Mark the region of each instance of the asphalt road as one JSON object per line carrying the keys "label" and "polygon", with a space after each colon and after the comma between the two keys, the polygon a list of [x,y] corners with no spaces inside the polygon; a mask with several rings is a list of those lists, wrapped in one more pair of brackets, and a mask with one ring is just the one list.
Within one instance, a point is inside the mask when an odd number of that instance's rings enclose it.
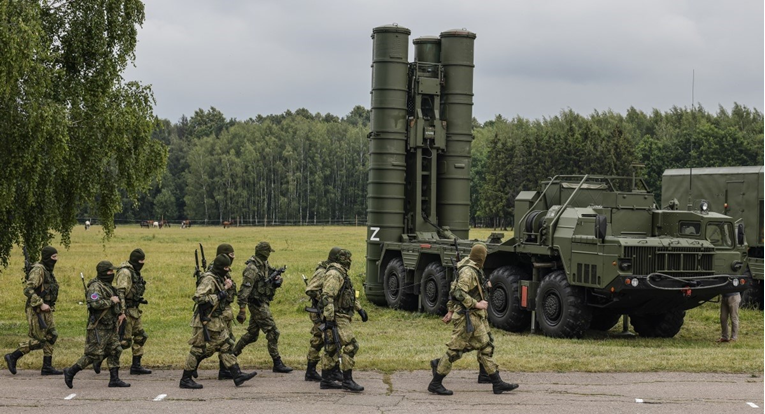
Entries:
{"label": "asphalt road", "polygon": [[320,390],[317,383],[303,381],[303,372],[280,374],[264,371],[241,387],[235,387],[232,381],[217,381],[217,371],[201,371],[198,381],[204,385],[203,390],[183,390],[178,387],[181,371],[159,370],[148,376],[133,376],[123,373],[122,379],[132,384],[130,388],[107,388],[109,371],[105,368],[99,376],[89,370],[80,372],[75,378],[73,389],[66,388],[62,377],[41,377],[38,371],[20,370],[15,377],[4,370],[0,373],[0,412],[95,413],[133,413],[154,410],[165,412],[255,412],[300,414],[331,413],[335,414],[396,413],[467,413],[479,410],[483,413],[630,413],[763,413],[763,378],[744,374],[684,373],[501,373],[506,381],[520,383],[520,388],[510,393],[493,395],[490,384],[476,384],[476,372],[454,371],[444,381],[444,385],[456,393],[452,396],[435,396],[426,391],[431,373],[424,371],[398,372],[390,375],[377,372],[354,372],[355,380],[366,388],[361,394],[338,390]]}

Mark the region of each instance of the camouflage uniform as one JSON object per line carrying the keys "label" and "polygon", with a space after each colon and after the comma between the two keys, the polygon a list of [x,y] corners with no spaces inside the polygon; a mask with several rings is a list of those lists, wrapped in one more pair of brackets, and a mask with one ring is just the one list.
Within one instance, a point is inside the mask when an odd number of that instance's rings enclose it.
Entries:
{"label": "camouflage uniform", "polygon": [[[257,373],[243,374],[239,368],[236,356],[233,354],[227,326],[222,316],[223,312],[221,305],[227,297],[225,286],[225,276],[228,271],[231,262],[229,256],[221,254],[214,261],[212,271],[204,273],[198,283],[193,299],[197,306],[197,310],[192,321],[192,337],[188,342],[191,348],[185,363],[183,376],[180,383],[180,388],[202,388],[202,385],[195,383],[191,377],[193,373],[203,359],[210,357],[218,351],[220,360],[229,371],[237,386],[255,376]],[[205,327],[209,336],[209,341],[205,340]]]}
{"label": "camouflage uniform", "polygon": [[276,289],[281,286],[282,281],[280,277],[271,282],[267,280],[270,274],[277,270],[269,265],[267,258],[273,250],[268,242],[260,242],[256,248],[255,254],[246,263],[246,267],[243,272],[243,279],[239,294],[238,303],[240,307],[240,315],[244,315],[246,307],[250,311],[250,321],[246,333],[239,339],[234,348],[234,353],[238,356],[247,345],[257,341],[261,329],[266,336],[268,352],[274,362],[273,371],[286,373],[293,370],[282,363],[278,348],[278,341],[280,333],[275,324],[269,305],[273,299]]}
{"label": "camouflage uniform", "polygon": [[[41,371],[41,375],[60,375],[64,373],[52,367],[52,357],[55,343],[58,337],[53,317],[58,294],[59,286],[53,272],[53,268],[57,259],[51,259],[57,253],[54,247],[46,246],[43,250],[43,260],[34,264],[26,277],[24,284],[24,294],[27,298],[25,309],[26,318],[29,326],[28,334],[29,340],[20,343],[16,351],[4,356],[9,372],[16,375],[16,363],[19,358],[33,350],[43,349],[43,365]],[[44,304],[50,307],[50,311],[43,311],[39,308]],[[41,328],[40,319],[44,322],[47,328]]]}
{"label": "camouflage uniform", "polygon": [[139,308],[140,304],[147,303],[144,298],[145,287],[146,283],[141,274],[145,255],[141,249],[135,249],[131,254],[130,260],[120,264],[114,284],[125,307],[126,318],[124,322],[124,332],[120,342],[123,349],[132,348],[133,361],[130,373],[135,375],[150,374],[151,371],[141,366],[141,360],[144,352],[143,347],[148,337],[143,328],[141,318],[143,311]]}
{"label": "camouflage uniform", "polygon": [[[328,374],[339,361],[343,376],[342,388],[354,391],[363,391],[363,387],[355,383],[352,377],[352,370],[355,364],[354,358],[359,348],[351,327],[354,311],[358,311],[366,321],[366,313],[361,307],[356,297],[356,292],[348,273],[351,263],[351,253],[347,250],[341,250],[338,256],[338,262],[329,264],[322,288],[320,305],[323,309],[322,313],[325,321],[326,351],[322,358],[322,388],[339,388]],[[337,328],[341,350],[337,349],[334,336],[333,325]]]}
{"label": "camouflage uniform", "polygon": [[89,315],[84,355],[71,367],[64,370],[65,382],[68,387],[72,388],[72,381],[76,373],[85,368],[93,362],[102,360],[106,357],[111,376],[110,377],[109,387],[128,387],[131,385],[120,381],[118,374],[120,361],[119,360],[122,350],[118,336],[118,326],[119,318],[124,316],[124,303],[120,300],[116,303],[110,298],[115,297],[120,298],[117,290],[112,284],[115,269],[109,261],[101,261],[97,267],[98,276],[87,283],[87,304]]}
{"label": "camouflage uniform", "polygon": [[[230,270],[224,277],[224,280],[231,280],[231,287],[226,290],[227,296],[221,300],[220,306],[222,309],[221,317],[225,324],[228,334],[228,340],[233,350],[236,340],[233,329],[234,314],[231,306],[234,302],[237,295],[236,283],[231,276]],[[216,256],[222,254],[226,255],[230,258],[232,263],[235,257],[233,245],[225,243],[217,246]],[[222,359],[219,358],[219,368],[218,379],[223,380],[232,379],[229,371],[226,367]],[[208,271],[212,271],[212,265],[209,266]]]}
{"label": "camouflage uniform", "polygon": [[[323,322],[322,316],[318,312],[321,312],[320,302],[326,271],[331,263],[336,261],[337,255],[341,250],[339,247],[333,247],[330,251],[327,260],[319,263],[309,281],[307,281],[305,292],[311,299],[311,306],[317,312],[310,312],[309,311],[309,318],[313,324],[310,330],[311,337],[309,341],[309,348],[307,356],[307,367],[305,375],[305,381],[321,381],[322,377],[316,372],[316,367],[321,359],[321,351],[324,346],[323,332],[320,327]],[[333,369],[333,374],[336,380],[341,381],[343,377],[337,365]]]}

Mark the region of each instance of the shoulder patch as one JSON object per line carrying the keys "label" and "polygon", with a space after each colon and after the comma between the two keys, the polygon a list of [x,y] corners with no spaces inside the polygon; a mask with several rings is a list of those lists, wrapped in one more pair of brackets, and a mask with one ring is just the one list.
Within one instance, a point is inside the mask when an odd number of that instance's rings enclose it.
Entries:
{"label": "shoulder patch", "polygon": [[97,292],[95,292],[91,294],[90,297],[91,300],[98,300],[99,298],[99,296]]}

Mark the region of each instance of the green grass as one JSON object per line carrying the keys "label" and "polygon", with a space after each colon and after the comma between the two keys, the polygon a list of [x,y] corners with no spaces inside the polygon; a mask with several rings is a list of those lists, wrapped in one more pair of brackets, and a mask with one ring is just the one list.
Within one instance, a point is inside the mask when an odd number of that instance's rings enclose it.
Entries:
{"label": "green grass", "polygon": [[[81,227],[74,229],[70,251],[60,247],[56,275],[62,287],[55,317],[60,337],[56,345],[55,364],[60,367],[73,363],[83,352],[86,311],[81,303],[84,295],[79,275],[83,271],[87,281],[94,276],[96,264],[101,260],[109,260],[116,264],[126,260],[131,250],[141,246],[148,256],[143,272],[147,282],[146,298],[151,303],[144,307],[144,325],[149,337],[143,362],[147,366],[179,369],[188,354],[193,290],[194,250],[199,242],[205,245],[208,260],[212,260],[217,244],[227,242],[235,247],[237,256],[233,268],[235,279],[240,282],[243,264],[260,240],[270,241],[275,250],[270,259],[273,265],[289,265],[285,283],[277,293],[272,309],[281,334],[280,350],[286,363],[304,369],[310,324],[303,307],[308,304],[300,274],[311,275],[317,262],[324,259],[332,246],[339,245],[350,249],[355,254],[352,272],[356,289],[362,291],[365,256],[365,227],[252,227],[224,229],[217,227],[167,228],[162,230],[120,226],[112,240],[104,246],[99,226],[86,231]],[[496,360],[504,371],[538,372],[542,371],[629,372],[673,371],[745,373],[760,376],[763,370],[763,312],[747,310],[740,311],[741,329],[738,343],[718,344],[714,342],[719,335],[719,304],[710,303],[688,312],[681,332],[673,339],[618,338],[621,322],[609,333],[589,332],[580,340],[550,339],[540,335],[517,334],[494,330]],[[356,358],[358,369],[374,369],[385,371],[427,369],[429,360],[443,354],[451,331],[438,317],[377,307],[367,302],[362,292],[361,301],[370,314],[370,322],[353,324],[361,348]],[[23,315],[24,301],[21,284],[23,261],[20,249],[14,249],[10,267],[0,273],[0,345],[7,353],[26,338],[27,326]],[[239,362],[245,366],[271,367],[262,334],[260,339],[246,348]],[[43,353],[37,351],[19,361],[19,368],[39,368]],[[475,354],[471,352],[455,365],[458,369],[476,369]],[[492,230],[480,229],[470,235],[484,240]],[[202,364],[205,369],[217,368],[217,361],[209,360]],[[245,326],[236,324],[235,335],[241,336]],[[130,351],[122,355],[123,365],[130,362]]]}

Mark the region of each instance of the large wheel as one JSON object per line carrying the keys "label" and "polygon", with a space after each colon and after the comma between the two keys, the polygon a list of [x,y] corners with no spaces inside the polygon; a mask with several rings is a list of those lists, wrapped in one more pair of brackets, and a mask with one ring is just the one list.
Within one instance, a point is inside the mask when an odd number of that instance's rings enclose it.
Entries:
{"label": "large wheel", "polygon": [[661,314],[641,315],[630,315],[630,322],[634,329],[639,335],[644,337],[665,338],[672,338],[678,333],[684,322],[685,311],[681,310],[673,310]]}
{"label": "large wheel", "polygon": [[383,281],[383,285],[385,297],[388,306],[394,309],[413,310],[416,308],[416,296],[409,294],[404,291],[406,283],[406,271],[401,258],[394,258],[388,264],[385,269]]}
{"label": "large wheel", "polygon": [[422,306],[425,312],[441,316],[447,312],[447,303],[449,299],[449,282],[447,278],[445,268],[438,262],[432,262],[426,266],[423,272],[421,283],[421,288],[420,292],[422,301]]}
{"label": "large wheel", "polygon": [[513,266],[503,266],[493,271],[490,276],[492,291],[489,302],[488,317],[491,323],[498,328],[514,332],[520,332],[530,327],[531,319],[531,312],[525,310],[520,307],[519,293],[519,285],[521,280],[530,278],[519,267]]}
{"label": "large wheel", "polygon": [[618,323],[621,318],[621,314],[612,312],[604,311],[594,311],[590,325],[590,329],[594,330],[603,331],[607,331],[614,327]]}
{"label": "large wheel", "polygon": [[580,287],[573,287],[568,283],[565,273],[559,270],[548,274],[541,282],[537,293],[536,306],[536,318],[544,334],[549,337],[562,338],[580,338],[591,323],[592,314],[590,308],[586,306],[584,298],[584,290]]}

